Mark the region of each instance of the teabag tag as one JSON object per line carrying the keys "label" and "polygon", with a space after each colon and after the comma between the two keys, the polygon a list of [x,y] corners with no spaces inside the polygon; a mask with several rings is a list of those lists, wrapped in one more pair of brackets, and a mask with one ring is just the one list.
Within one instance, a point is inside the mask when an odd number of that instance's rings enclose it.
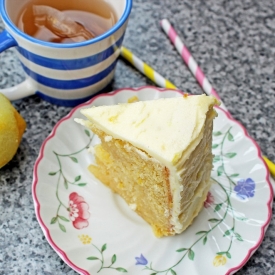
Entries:
{"label": "teabag tag", "polygon": [[34,23],[38,26],[43,26],[47,28],[56,35],[63,38],[70,38],[77,42],[81,41],[90,39],[96,37],[92,33],[79,23],[73,20],[61,11],[48,6],[40,5],[34,5],[33,8],[34,19]]}

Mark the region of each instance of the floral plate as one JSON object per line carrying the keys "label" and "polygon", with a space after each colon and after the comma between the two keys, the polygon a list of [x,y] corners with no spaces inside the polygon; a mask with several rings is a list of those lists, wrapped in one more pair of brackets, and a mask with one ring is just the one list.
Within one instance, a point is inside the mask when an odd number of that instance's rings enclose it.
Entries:
{"label": "floral plate", "polygon": [[173,237],[156,238],[148,224],[127,206],[125,202],[91,175],[87,170],[87,166],[93,161],[93,155],[87,152],[88,145],[98,143],[98,138],[75,122],[73,118],[82,117],[79,110],[83,107],[115,104],[125,102],[135,95],[140,100],[149,100],[164,97],[177,97],[182,96],[181,92],[147,87],[138,89],[124,89],[95,97],[86,103],[75,108],[55,126],[52,132],[44,142],[34,168],[33,195],[37,218],[49,243],[65,262],[80,274],[94,274],[111,275],[125,273],[133,275],[153,275],[160,274],[169,275],[232,274],[242,267],[259,246],[263,238],[271,217],[271,207],[273,199],[273,192],[268,178],[269,174],[260,154],[259,147],[247,134],[244,128],[223,110],[217,107],[218,117],[214,123],[213,139],[214,167],[212,171],[213,184],[202,211],[189,228],[181,234]]}

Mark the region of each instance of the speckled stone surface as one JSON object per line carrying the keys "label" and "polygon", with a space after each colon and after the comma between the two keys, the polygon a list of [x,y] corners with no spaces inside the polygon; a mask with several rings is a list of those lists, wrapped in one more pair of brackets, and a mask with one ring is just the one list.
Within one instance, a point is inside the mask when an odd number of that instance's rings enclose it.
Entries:
{"label": "speckled stone surface", "polygon": [[[264,154],[275,162],[275,17],[274,0],[255,1],[257,0],[232,1],[198,0],[191,1],[173,0],[134,0],[133,8],[124,42],[126,46],[184,91],[200,94],[201,90],[173,47],[159,27],[160,18],[169,18],[218,92],[234,118],[241,122],[247,129],[249,134],[258,142]],[[65,274],[72,275],[78,274],[65,264],[48,244],[36,219],[31,192],[33,166],[43,141],[57,122],[70,111],[70,108],[60,107],[45,102],[36,96],[16,101],[14,105],[25,119],[28,126],[17,154],[11,162],[0,170],[0,274],[33,274],[53,275]],[[243,268],[236,273],[240,275],[275,275],[275,223],[274,214],[262,243],[259,248]],[[0,89],[18,83],[24,79],[23,72],[13,50],[8,50],[1,54],[0,63]],[[124,61],[120,59],[110,90],[125,87],[136,87],[152,83]],[[0,29],[4,29],[1,22]]]}

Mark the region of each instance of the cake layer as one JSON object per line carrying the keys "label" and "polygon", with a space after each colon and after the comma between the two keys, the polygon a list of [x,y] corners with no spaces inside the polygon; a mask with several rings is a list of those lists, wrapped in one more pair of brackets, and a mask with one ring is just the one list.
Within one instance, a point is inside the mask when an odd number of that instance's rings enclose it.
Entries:
{"label": "cake layer", "polygon": [[151,225],[156,236],[173,235],[173,227],[170,222],[171,216],[170,206],[172,205],[172,197],[169,180],[169,170],[163,165],[143,152],[126,142],[114,138],[110,139],[104,132],[92,127],[93,132],[99,136],[103,142],[95,147],[96,165],[90,165],[89,169],[98,179],[109,187],[115,192],[125,199],[129,206]]}

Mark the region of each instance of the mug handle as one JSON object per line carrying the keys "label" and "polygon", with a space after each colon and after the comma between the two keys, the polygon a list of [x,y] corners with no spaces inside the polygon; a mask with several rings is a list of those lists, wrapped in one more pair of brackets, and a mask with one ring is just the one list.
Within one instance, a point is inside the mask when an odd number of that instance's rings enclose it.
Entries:
{"label": "mug handle", "polygon": [[[23,82],[12,87],[3,89],[0,89],[0,93],[4,94],[9,100],[15,100],[19,99],[35,94],[35,89],[32,84],[28,76]],[[17,43],[15,39],[5,30],[4,31],[0,33],[0,53],[9,48],[15,46],[17,46]]]}

